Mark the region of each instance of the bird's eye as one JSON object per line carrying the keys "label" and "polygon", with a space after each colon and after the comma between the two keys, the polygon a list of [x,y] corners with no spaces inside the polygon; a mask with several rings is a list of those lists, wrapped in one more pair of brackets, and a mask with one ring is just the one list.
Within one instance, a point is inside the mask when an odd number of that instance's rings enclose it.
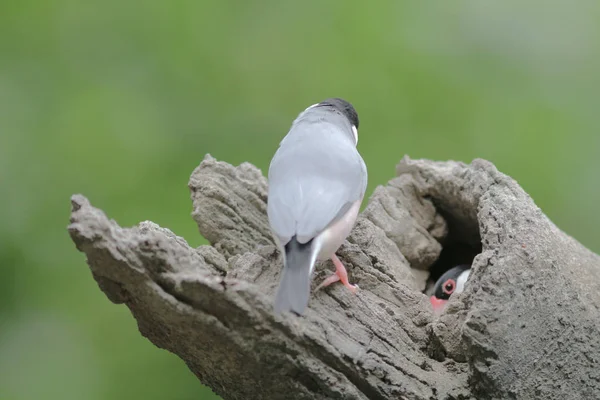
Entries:
{"label": "bird's eye", "polygon": [[455,289],[456,285],[454,280],[453,279],[449,279],[443,284],[442,288],[443,292],[449,295],[453,293]]}

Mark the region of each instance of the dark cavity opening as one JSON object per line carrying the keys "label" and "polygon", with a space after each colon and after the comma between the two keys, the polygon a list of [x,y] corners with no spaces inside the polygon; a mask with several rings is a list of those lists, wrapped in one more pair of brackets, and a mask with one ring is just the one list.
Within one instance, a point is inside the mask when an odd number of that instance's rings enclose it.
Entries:
{"label": "dark cavity opening", "polygon": [[429,269],[430,274],[425,291],[426,295],[432,295],[431,291],[436,281],[448,270],[458,265],[465,264],[471,265],[475,256],[482,252],[482,248],[478,224],[466,216],[462,215],[456,215],[451,212],[445,212],[437,208],[448,223],[448,233],[445,239],[442,243],[442,250],[438,259]]}

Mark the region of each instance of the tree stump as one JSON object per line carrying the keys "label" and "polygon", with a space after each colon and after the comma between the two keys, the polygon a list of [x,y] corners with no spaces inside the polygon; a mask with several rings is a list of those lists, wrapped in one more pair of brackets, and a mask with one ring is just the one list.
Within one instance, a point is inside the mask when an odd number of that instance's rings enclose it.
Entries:
{"label": "tree stump", "polygon": [[[133,228],[121,228],[81,195],[73,195],[70,234],[78,249],[85,253],[95,281],[113,303],[125,303],[136,319],[141,333],[157,346],[178,355],[201,381],[225,399],[600,399],[600,258],[557,228],[513,179],[499,172],[489,161],[475,160],[470,164],[403,159],[397,167],[397,177],[376,189],[350,236],[337,253],[360,288],[355,296],[338,283],[312,293],[306,314],[274,316],[271,305],[283,262],[273,242],[266,215],[267,183],[260,170],[247,163],[235,167],[207,156],[189,179],[194,217],[201,233],[212,244],[194,248],[170,231],[146,220]],[[472,262],[472,272],[464,292],[452,297],[444,313],[436,318],[423,291],[429,276],[436,278],[445,270],[462,261]],[[314,282],[326,276],[333,267],[329,262],[317,266]]]}

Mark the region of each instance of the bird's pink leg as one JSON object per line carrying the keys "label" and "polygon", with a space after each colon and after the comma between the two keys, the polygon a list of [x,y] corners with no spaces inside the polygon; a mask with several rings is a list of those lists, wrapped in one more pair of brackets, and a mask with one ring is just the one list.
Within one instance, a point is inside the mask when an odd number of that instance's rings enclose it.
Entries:
{"label": "bird's pink leg", "polygon": [[318,286],[316,290],[329,285],[338,281],[341,281],[351,292],[355,293],[358,289],[358,285],[353,285],[349,283],[347,272],[344,266],[337,256],[334,254],[331,258],[336,268],[336,272],[327,278]]}

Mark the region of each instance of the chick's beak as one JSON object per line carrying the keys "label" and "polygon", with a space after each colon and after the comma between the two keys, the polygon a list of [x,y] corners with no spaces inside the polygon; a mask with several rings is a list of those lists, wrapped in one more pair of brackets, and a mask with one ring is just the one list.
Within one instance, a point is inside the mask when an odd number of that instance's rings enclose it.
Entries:
{"label": "chick's beak", "polygon": [[447,300],[438,299],[437,297],[431,295],[430,300],[435,313],[441,312],[444,308],[447,302]]}

